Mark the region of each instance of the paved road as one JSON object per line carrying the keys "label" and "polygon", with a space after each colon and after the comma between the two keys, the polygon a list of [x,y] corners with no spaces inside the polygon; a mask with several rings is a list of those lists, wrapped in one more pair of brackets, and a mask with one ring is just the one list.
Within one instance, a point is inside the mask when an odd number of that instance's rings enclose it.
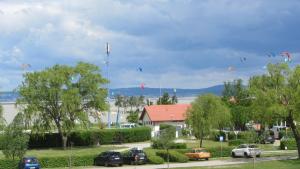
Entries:
{"label": "paved road", "polygon": [[[254,162],[252,158],[248,159],[242,158],[235,158],[237,159],[218,160],[204,161],[200,161],[185,163],[174,163],[170,164],[170,168],[185,167],[208,166],[215,166],[234,165],[248,163]],[[147,165],[131,166],[127,165],[122,167],[114,167],[114,169],[158,169],[167,168],[167,164],[164,164],[160,165]],[[256,162],[269,161],[285,160],[292,159],[296,159],[296,157],[289,156],[285,156],[283,157],[270,157],[260,158],[256,158]],[[105,168],[107,169],[107,167],[90,167],[87,169],[100,169]]]}

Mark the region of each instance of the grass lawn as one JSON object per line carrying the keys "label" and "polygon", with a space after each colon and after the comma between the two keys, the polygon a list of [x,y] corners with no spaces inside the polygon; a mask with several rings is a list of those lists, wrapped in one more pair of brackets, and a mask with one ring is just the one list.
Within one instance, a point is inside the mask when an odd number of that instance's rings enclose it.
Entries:
{"label": "grass lawn", "polygon": [[[210,140],[203,140],[203,146],[207,148],[218,147],[220,147],[221,146],[221,142],[214,141]],[[266,151],[269,150],[279,150],[279,147],[277,146],[273,146],[273,144],[258,144],[259,148],[261,148],[261,149]],[[188,142],[187,144],[187,148],[192,148],[199,147],[199,140],[196,140],[192,142]],[[224,148],[229,147],[227,142],[223,142],[222,145]],[[234,147],[236,146],[231,146]]]}
{"label": "grass lawn", "polygon": [[[255,165],[255,169],[298,169],[300,168],[300,160],[289,160],[285,161],[272,161],[256,163]],[[254,169],[253,167],[254,167],[252,163],[247,163],[249,164],[236,165],[228,166],[210,167],[198,167],[180,168],[176,168],[179,169]]]}
{"label": "grass lawn", "polygon": [[[46,157],[53,157],[68,156],[71,154],[73,155],[71,156],[82,155],[95,155],[107,150],[113,150],[125,148],[127,147],[121,147],[105,146],[101,146],[99,147],[76,147],[72,148],[72,150],[53,149],[49,149],[33,150],[29,150],[26,152],[26,156]],[[4,158],[4,156],[2,153],[2,151],[0,151],[0,159]]]}

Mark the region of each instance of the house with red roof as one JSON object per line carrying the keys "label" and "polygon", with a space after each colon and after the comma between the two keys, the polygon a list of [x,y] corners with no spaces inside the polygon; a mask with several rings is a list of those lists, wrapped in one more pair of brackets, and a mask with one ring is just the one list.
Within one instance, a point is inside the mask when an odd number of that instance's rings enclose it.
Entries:
{"label": "house with red roof", "polygon": [[173,105],[155,105],[145,106],[139,119],[140,121],[143,125],[147,125],[152,127],[154,133],[159,131],[159,125],[164,123],[165,124],[169,124],[173,125],[177,128],[181,129],[186,127],[185,121],[186,117],[186,114],[190,106],[190,104],[175,104]]}

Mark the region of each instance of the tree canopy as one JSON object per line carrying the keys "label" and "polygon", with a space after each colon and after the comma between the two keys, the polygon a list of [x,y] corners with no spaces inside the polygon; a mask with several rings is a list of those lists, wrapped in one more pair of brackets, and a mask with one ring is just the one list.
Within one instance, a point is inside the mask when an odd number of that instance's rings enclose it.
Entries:
{"label": "tree canopy", "polygon": [[171,97],[170,98],[169,93],[166,92],[162,94],[164,95],[160,97],[159,98],[157,101],[157,105],[163,105],[176,104],[178,102],[177,97],[175,94]]}
{"label": "tree canopy", "polygon": [[89,122],[88,116],[91,115],[97,118],[99,117],[98,112],[107,109],[108,106],[105,100],[107,96],[107,90],[102,87],[109,82],[102,77],[98,67],[92,64],[80,62],[75,66],[73,67],[65,65],[56,65],[41,71],[25,73],[24,80],[18,89],[20,96],[17,100],[17,104],[22,107],[25,117],[33,126],[33,131],[52,131],[57,130],[60,134],[62,138],[62,145],[66,148],[67,137],[68,133],[74,128],[76,124],[80,124],[86,126]]}
{"label": "tree canopy", "polygon": [[222,102],[221,98],[212,94],[207,94],[199,96],[198,96],[194,102],[192,102],[192,106],[189,110],[187,116],[187,121],[188,123],[191,127],[195,136],[199,139],[200,139],[200,147],[202,147],[202,141],[204,137],[204,136],[208,134],[212,128],[221,128],[229,125],[230,119],[230,113],[226,105]]}
{"label": "tree canopy", "polygon": [[296,66],[292,71],[287,64],[268,64],[268,73],[263,75],[255,76],[251,77],[249,82],[249,86],[251,93],[254,97],[253,106],[252,106],[255,117],[265,123],[272,125],[275,121],[280,120],[286,120],[288,125],[290,126],[293,132],[297,145],[299,158],[300,156],[300,126],[295,124],[300,122],[300,66]]}
{"label": "tree canopy", "polygon": [[0,105],[0,131],[4,130],[5,124],[6,126],[6,121],[3,116],[3,108],[1,104]]}

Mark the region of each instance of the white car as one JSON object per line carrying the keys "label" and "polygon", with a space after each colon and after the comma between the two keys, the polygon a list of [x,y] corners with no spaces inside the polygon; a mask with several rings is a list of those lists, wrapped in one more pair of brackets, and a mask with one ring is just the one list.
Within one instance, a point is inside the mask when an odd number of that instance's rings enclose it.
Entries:
{"label": "white car", "polygon": [[250,144],[243,144],[239,146],[232,150],[232,157],[260,157],[261,153],[261,151],[256,145],[252,144],[248,145]]}

